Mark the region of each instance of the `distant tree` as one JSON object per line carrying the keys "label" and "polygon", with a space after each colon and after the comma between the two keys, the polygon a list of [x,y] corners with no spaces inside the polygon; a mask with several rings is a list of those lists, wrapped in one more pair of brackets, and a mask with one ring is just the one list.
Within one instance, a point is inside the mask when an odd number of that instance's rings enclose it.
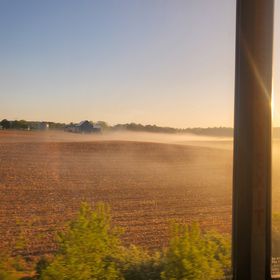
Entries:
{"label": "distant tree", "polygon": [[154,125],[145,125],[133,123],[129,123],[127,124],[118,124],[112,127],[113,130],[125,130],[141,132],[145,132],[162,133],[178,133],[182,131],[180,130],[175,128],[165,127],[161,127]]}
{"label": "distant tree", "polygon": [[28,122],[24,120],[14,120],[16,121],[12,121],[11,124],[11,128],[16,129],[27,129],[28,127]]}
{"label": "distant tree", "polygon": [[174,226],[171,240],[166,252],[163,266],[162,279],[167,280],[174,280],[178,279],[185,280],[199,280],[222,279],[227,271],[230,269],[230,245],[228,240],[222,236],[216,233],[203,233],[197,224],[194,224],[190,226],[186,225],[184,226],[175,224]]}
{"label": "distant tree", "polygon": [[96,124],[100,126],[102,130],[106,130],[109,129],[109,125],[104,121],[97,121]]}
{"label": "distant tree", "polygon": [[4,129],[9,129],[11,126],[10,122],[6,119],[3,119],[0,124],[1,124]]}
{"label": "distant tree", "polygon": [[49,129],[58,130],[63,130],[66,126],[66,124],[62,123],[49,122],[48,125],[49,123]]}

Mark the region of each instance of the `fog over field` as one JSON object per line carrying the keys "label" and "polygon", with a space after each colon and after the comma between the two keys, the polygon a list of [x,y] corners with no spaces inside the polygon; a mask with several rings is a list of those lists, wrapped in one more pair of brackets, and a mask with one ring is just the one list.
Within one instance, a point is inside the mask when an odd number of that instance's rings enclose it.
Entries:
{"label": "fog over field", "polygon": [[[54,243],[55,233],[64,227],[66,222],[73,218],[83,201],[93,204],[100,201],[108,203],[112,209],[113,223],[125,229],[123,240],[128,244],[137,244],[150,249],[157,249],[166,245],[171,220],[187,223],[197,221],[205,228],[212,228],[225,233],[231,233],[232,191],[232,161],[233,157],[232,138],[217,138],[188,135],[128,132],[109,133],[85,135],[54,131],[40,132],[18,131],[0,131],[0,248],[8,248],[14,250],[18,237],[23,234],[26,239],[26,247],[20,253],[35,255],[55,251]],[[275,139],[273,146],[273,212],[280,212],[280,141]]]}
{"label": "fog over field", "polygon": [[[15,248],[16,239],[22,232],[26,236],[27,246],[23,252],[34,255],[54,251],[54,240],[55,232],[64,227],[65,223],[74,217],[83,200],[93,204],[99,201],[108,202],[112,208],[113,222],[125,229],[124,240],[127,244],[139,244],[150,249],[155,249],[164,246],[168,238],[170,220],[175,220],[186,223],[197,220],[204,228],[213,228],[226,233],[231,233],[232,181],[232,139],[206,137],[191,135],[178,135],[168,134],[125,132],[85,135],[54,131],[42,132],[14,131],[0,131],[0,248]],[[273,212],[280,212],[280,141],[275,139],[273,147]]]}
{"label": "fog over field", "polygon": [[213,147],[225,149],[232,149],[232,138],[228,137],[214,137],[183,133],[181,134],[156,133],[142,132],[129,132],[125,131],[109,132],[104,132],[100,134],[85,134],[73,133],[58,131],[48,131],[44,132],[32,131],[19,131],[16,130],[12,131],[0,131],[0,143],[9,142],[9,143],[14,142],[80,142],[103,141],[130,141],[149,142],[169,144],[173,144],[203,146]]}
{"label": "fog over field", "polygon": [[[183,222],[198,221],[204,227],[213,228],[226,233],[231,233],[232,181],[232,139],[187,135],[128,132],[108,133],[97,135],[85,135],[54,131],[42,132],[14,131],[0,131],[0,224],[0,247],[13,247],[20,228],[24,231],[28,238],[28,254],[38,254],[53,250],[54,232],[64,226],[75,214],[83,200],[93,204],[99,201],[108,202],[112,208],[113,222],[125,229],[124,240],[151,248],[158,248],[166,244],[170,220],[174,219]],[[280,212],[280,141],[275,139],[273,147],[273,211]]]}
{"label": "fog over field", "polygon": [[12,247],[21,229],[27,235],[27,253],[35,255],[54,250],[53,243],[55,231],[63,227],[76,213],[82,201],[86,201],[92,204],[101,201],[109,203],[112,209],[113,222],[125,229],[124,239],[126,243],[138,244],[151,249],[159,248],[165,245],[168,238],[170,221],[174,219],[181,222],[198,221],[204,227],[217,229],[223,232],[231,232],[231,200],[232,140],[197,136],[148,133],[128,133],[124,132],[96,135],[84,135],[61,132],[2,131],[0,139],[0,224],[0,247]]}

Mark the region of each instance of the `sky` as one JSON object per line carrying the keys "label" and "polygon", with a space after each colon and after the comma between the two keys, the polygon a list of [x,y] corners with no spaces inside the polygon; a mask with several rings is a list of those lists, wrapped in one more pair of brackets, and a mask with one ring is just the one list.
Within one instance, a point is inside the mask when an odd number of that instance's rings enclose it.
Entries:
{"label": "sky", "polygon": [[[182,127],[233,126],[235,31],[235,0],[66,0],[49,0],[45,1],[31,0],[0,0],[0,118],[53,121],[62,122],[76,122],[86,119],[95,121],[104,120],[111,124],[131,122],[164,126]],[[275,58],[274,89],[280,93],[280,54],[276,53]],[[275,47],[280,47],[280,30],[276,28]],[[276,8],[276,20],[280,26],[280,10],[277,3]]]}

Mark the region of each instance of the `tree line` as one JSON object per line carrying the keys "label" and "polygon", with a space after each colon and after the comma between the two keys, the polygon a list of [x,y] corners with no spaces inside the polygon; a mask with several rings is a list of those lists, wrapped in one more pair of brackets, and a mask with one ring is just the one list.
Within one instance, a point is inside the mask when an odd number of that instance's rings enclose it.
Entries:
{"label": "tree line", "polygon": [[65,126],[65,124],[64,123],[46,122],[33,121],[19,120],[11,120],[3,119],[0,123],[1,128],[7,130],[5,129],[10,129],[29,130],[38,130],[42,129],[43,125],[42,127],[43,124],[47,124],[48,128],[52,129],[63,130]]}
{"label": "tree line", "polygon": [[[180,134],[189,133],[197,135],[215,136],[222,137],[233,137],[233,128],[227,127],[219,127],[197,128],[184,128],[186,129],[167,127],[163,127],[155,125],[146,125],[135,123],[131,123],[111,125],[104,121],[100,121],[94,122],[90,122],[100,126],[103,131],[123,131],[144,132],[161,133],[176,134]],[[64,130],[68,126],[74,124],[72,123],[68,124],[55,122],[41,122],[21,120],[16,120],[10,121],[4,118],[0,123],[1,129],[8,129],[37,130],[42,128],[41,123],[47,123],[49,129]]]}

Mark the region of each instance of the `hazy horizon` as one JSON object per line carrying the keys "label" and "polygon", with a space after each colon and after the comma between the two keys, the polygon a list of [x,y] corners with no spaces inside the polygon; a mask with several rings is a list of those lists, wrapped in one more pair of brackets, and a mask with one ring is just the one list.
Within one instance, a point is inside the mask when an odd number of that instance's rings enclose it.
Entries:
{"label": "hazy horizon", "polygon": [[[109,1],[76,1],[70,0],[38,2],[34,0],[18,1],[5,1],[0,2],[0,58],[2,65],[0,72],[0,118],[50,121],[67,123],[80,121],[85,119],[105,121],[113,125],[119,123],[137,123],[180,128],[195,127],[233,127],[234,87],[235,23],[235,0],[205,1],[201,0],[149,1]],[[277,94],[280,90],[280,56],[277,50],[280,46],[279,14],[280,8],[279,1],[276,1],[274,60],[275,126],[280,126],[280,119],[277,108],[280,98]]]}

